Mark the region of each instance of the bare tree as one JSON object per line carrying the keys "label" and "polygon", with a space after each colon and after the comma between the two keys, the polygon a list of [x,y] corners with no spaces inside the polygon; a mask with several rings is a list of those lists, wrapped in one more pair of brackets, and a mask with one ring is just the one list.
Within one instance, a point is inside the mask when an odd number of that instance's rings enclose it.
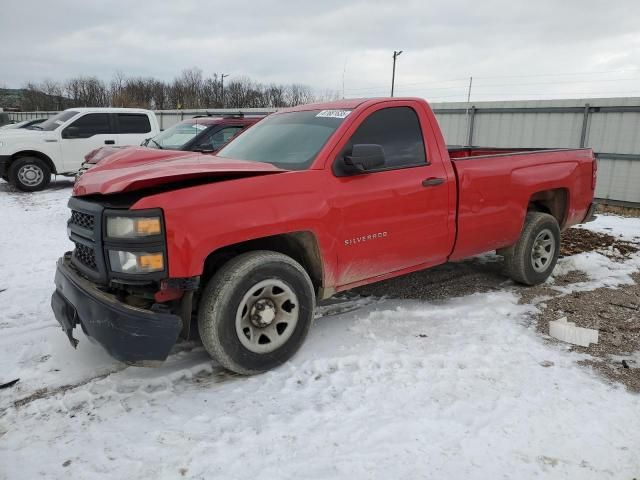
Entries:
{"label": "bare tree", "polygon": [[70,100],[73,106],[83,107],[98,106],[107,106],[109,102],[106,85],[96,77],[76,77],[67,81],[64,88],[66,95]]}
{"label": "bare tree", "polygon": [[170,88],[170,103],[172,103],[174,108],[201,108],[201,96],[203,84],[202,71],[195,67],[193,68],[184,70],[179,77],[174,80]]}
{"label": "bare tree", "polygon": [[272,84],[265,88],[264,92],[265,102],[265,106],[275,108],[283,107],[287,106],[285,96],[285,86]]}
{"label": "bare tree", "polygon": [[[221,78],[216,74],[206,77],[199,68],[195,67],[183,71],[172,82],[164,82],[151,77],[128,77],[121,71],[116,72],[108,84],[97,78],[81,76],[69,79],[62,84],[52,80],[45,80],[39,84],[30,82],[23,89],[22,108],[26,110],[59,110],[75,106],[102,106],[139,107],[156,109],[219,108],[223,106]],[[326,91],[317,96],[310,87],[299,84],[282,85],[274,84],[265,85],[254,81],[247,77],[237,76],[225,85],[225,105],[234,108],[260,108],[267,107],[278,108],[320,101],[339,99],[338,91]]]}
{"label": "bare tree", "polygon": [[155,79],[152,79],[149,85],[151,92],[151,108],[155,109],[160,110],[167,108],[168,101],[167,96],[167,91],[168,87],[165,83]]}
{"label": "bare tree", "polygon": [[286,104],[289,106],[293,106],[303,104],[311,103],[316,100],[310,87],[304,85],[298,84],[290,84],[286,89],[285,94]]}
{"label": "bare tree", "polygon": [[212,76],[203,80],[200,102],[203,108],[218,108],[222,107],[222,97],[221,84],[216,73]]}
{"label": "bare tree", "polygon": [[63,91],[62,86],[57,82],[46,78],[42,83],[38,84],[30,82],[26,84],[23,90],[23,94],[22,109],[33,110],[51,111],[60,110],[66,108],[70,105],[67,100],[63,95]]}

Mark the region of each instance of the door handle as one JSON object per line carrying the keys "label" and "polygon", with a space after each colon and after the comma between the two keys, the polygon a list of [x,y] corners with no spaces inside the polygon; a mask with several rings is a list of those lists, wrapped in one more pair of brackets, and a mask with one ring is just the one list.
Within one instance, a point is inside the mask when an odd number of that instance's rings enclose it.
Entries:
{"label": "door handle", "polygon": [[433,186],[437,186],[442,184],[446,181],[445,180],[444,178],[436,177],[431,177],[422,181],[422,186],[427,187]]}
{"label": "door handle", "polygon": [[115,143],[115,141],[113,140],[106,140],[105,139],[104,144],[109,145],[114,145]]}

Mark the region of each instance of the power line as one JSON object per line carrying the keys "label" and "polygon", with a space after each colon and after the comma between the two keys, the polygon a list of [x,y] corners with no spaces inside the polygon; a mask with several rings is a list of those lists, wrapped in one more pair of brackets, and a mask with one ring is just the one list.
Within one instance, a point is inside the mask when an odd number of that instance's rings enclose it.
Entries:
{"label": "power line", "polygon": [[[483,92],[484,89],[490,89],[494,87],[509,87],[515,90],[519,89],[521,87],[547,85],[551,86],[556,85],[579,84],[588,84],[593,83],[612,82],[639,81],[640,78],[627,78],[625,79],[610,79],[606,80],[602,79],[598,80],[570,81],[546,82],[508,83],[510,84],[475,84],[474,92],[481,93],[492,93],[490,92]],[[462,90],[467,88],[464,84],[452,87],[429,87],[424,90],[429,92],[433,91],[454,90]],[[361,91],[355,94],[374,95],[385,92],[381,87],[376,89],[372,89],[365,92]],[[415,91],[417,88],[409,88],[408,91]],[[348,94],[354,94],[354,91],[348,90]],[[514,90],[513,94],[519,94],[520,92]],[[406,84],[402,90],[407,91]],[[551,90],[548,94],[554,94]],[[398,85],[398,88],[403,87],[402,85]]]}
{"label": "power line", "polygon": [[[597,91],[586,92],[582,91],[560,92],[527,92],[529,93],[519,92],[505,93],[495,92],[473,93],[474,98],[481,97],[490,97],[489,99],[497,99],[503,97],[518,97],[518,99],[524,99],[521,97],[556,97],[561,95],[565,98],[577,98],[605,96],[640,96],[640,90],[635,90],[631,91]],[[457,98],[461,102],[465,102],[467,97],[467,91],[461,89],[460,93],[445,95],[422,95],[428,100],[448,99]],[[372,94],[371,97],[385,97],[386,93],[381,92],[378,94]]]}
{"label": "power line", "polygon": [[[484,76],[480,76],[475,78],[505,78],[528,77],[534,77],[557,76],[571,76],[590,75],[594,75],[616,73],[628,73],[628,71],[622,70],[610,70],[612,71],[589,72],[577,72],[555,73],[533,73],[513,75]],[[637,71],[637,68],[632,70]]]}
{"label": "power line", "polygon": [[[460,86],[444,87],[427,87],[431,90],[452,90],[462,88],[466,88],[466,85],[458,85]],[[377,87],[375,88],[365,89],[368,91],[373,91],[377,92],[386,90],[387,89],[381,87]],[[348,87],[347,91],[361,91],[363,90],[355,89],[349,89]],[[405,87],[408,85],[406,84],[402,85],[398,85],[395,87]],[[467,81],[468,83],[468,78]]]}
{"label": "power line", "polygon": [[474,96],[479,95],[487,96],[488,95],[504,95],[502,96],[510,95],[508,96],[519,95],[541,96],[550,95],[586,95],[590,96],[605,95],[621,95],[625,96],[634,95],[640,95],[640,90],[636,90],[632,91],[600,92],[578,92],[574,91],[568,92],[553,92],[525,93],[521,92],[507,93],[492,93],[488,92],[484,93],[475,93],[474,91]]}
{"label": "power line", "polygon": [[[573,76],[592,75],[598,75],[616,73],[629,73],[629,71],[619,70],[610,70],[612,71],[588,72],[547,73],[535,74],[536,73],[513,75],[479,76],[474,76],[477,80],[481,79],[520,78],[539,77]],[[425,81],[397,84],[397,87],[401,87],[434,84],[439,84],[451,82],[468,82],[468,77],[462,78],[447,79],[439,81]],[[636,78],[629,78],[627,79],[604,79],[582,80],[569,80],[562,82],[548,82],[528,83],[525,85],[562,83],[581,83],[596,82],[619,81],[630,81],[639,80]],[[386,89],[386,86],[381,85],[371,86],[364,87],[349,88],[348,91],[378,91]],[[511,84],[487,84],[495,86],[511,86]],[[437,87],[440,89],[450,89],[458,87]],[[634,69],[635,74],[638,69]]]}
{"label": "power line", "polygon": [[485,84],[480,86],[485,87],[492,87],[497,86],[502,87],[506,86],[513,87],[523,86],[540,85],[547,85],[570,84],[579,84],[601,82],[609,82],[632,81],[638,81],[640,80],[639,76],[635,78],[615,79],[606,79],[584,80],[557,81],[553,82],[535,82],[521,83],[499,84]]}
{"label": "power line", "polygon": [[[519,100],[524,99],[520,97],[535,96],[542,96],[549,97],[562,95],[566,98],[580,98],[587,97],[610,96],[635,96],[640,95],[640,91],[636,90],[637,91],[613,92],[557,92],[535,93],[474,93],[473,97],[518,97]],[[427,96],[426,99],[430,100],[448,98],[460,98],[461,103],[462,102],[466,101],[466,92],[462,92],[454,95],[432,96]]]}
{"label": "power line", "polygon": [[[446,83],[454,81],[468,81],[468,76],[467,78],[445,79],[446,80],[433,81],[417,82],[417,84],[437,84]],[[369,85],[371,86],[364,87],[350,88],[346,90],[363,90],[378,89],[387,88],[386,86],[378,85]],[[413,83],[407,83],[403,84],[398,84],[398,86],[402,86],[413,85]]]}

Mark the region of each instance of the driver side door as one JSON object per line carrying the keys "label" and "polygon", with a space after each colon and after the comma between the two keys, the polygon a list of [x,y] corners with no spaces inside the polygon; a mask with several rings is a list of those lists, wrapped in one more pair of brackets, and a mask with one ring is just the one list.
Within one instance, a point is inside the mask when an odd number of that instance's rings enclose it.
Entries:
{"label": "driver side door", "polygon": [[415,267],[423,268],[445,262],[451,246],[449,226],[450,208],[449,190],[450,183],[436,149],[432,148],[423,132],[426,121],[409,105],[395,102],[394,106],[377,109],[369,114],[345,143],[334,162],[342,162],[345,155],[350,155],[354,145],[381,146],[385,156],[385,165],[357,174],[341,175],[336,168],[331,182],[331,200],[333,217],[337,225],[338,286],[342,288],[353,286],[365,281]]}
{"label": "driver side door", "polygon": [[78,170],[83,163],[85,155],[91,151],[102,146],[115,144],[115,137],[110,114],[106,113],[86,113],[64,128],[61,134],[61,145],[62,161],[65,172],[74,172]]}

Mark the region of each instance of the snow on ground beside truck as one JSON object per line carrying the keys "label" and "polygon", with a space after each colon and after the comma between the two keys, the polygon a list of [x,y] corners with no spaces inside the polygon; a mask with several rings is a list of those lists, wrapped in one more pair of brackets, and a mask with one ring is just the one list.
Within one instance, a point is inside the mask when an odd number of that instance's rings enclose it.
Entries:
{"label": "snow on ground beside truck", "polygon": [[[433,301],[358,298],[322,307],[305,347],[290,362],[271,372],[247,379],[223,372],[197,343],[182,346],[158,369],[125,368],[80,334],[79,352],[75,352],[61,333],[49,306],[56,257],[71,247],[65,231],[69,182],[59,182],[54,189],[35,195],[21,195],[0,184],[3,208],[0,236],[0,383],[19,378],[17,385],[0,391],[0,478],[177,478],[495,478],[506,473],[515,478],[631,478],[639,476],[640,398],[576,363],[589,357],[542,339],[531,321],[538,307],[521,303],[508,282],[498,290]],[[593,252],[561,259],[555,275],[577,269],[584,271],[593,286],[623,285],[640,265],[637,253],[620,263]],[[640,227],[638,220],[604,215],[585,227],[638,242]],[[580,289],[580,285],[549,283],[552,288]]]}

